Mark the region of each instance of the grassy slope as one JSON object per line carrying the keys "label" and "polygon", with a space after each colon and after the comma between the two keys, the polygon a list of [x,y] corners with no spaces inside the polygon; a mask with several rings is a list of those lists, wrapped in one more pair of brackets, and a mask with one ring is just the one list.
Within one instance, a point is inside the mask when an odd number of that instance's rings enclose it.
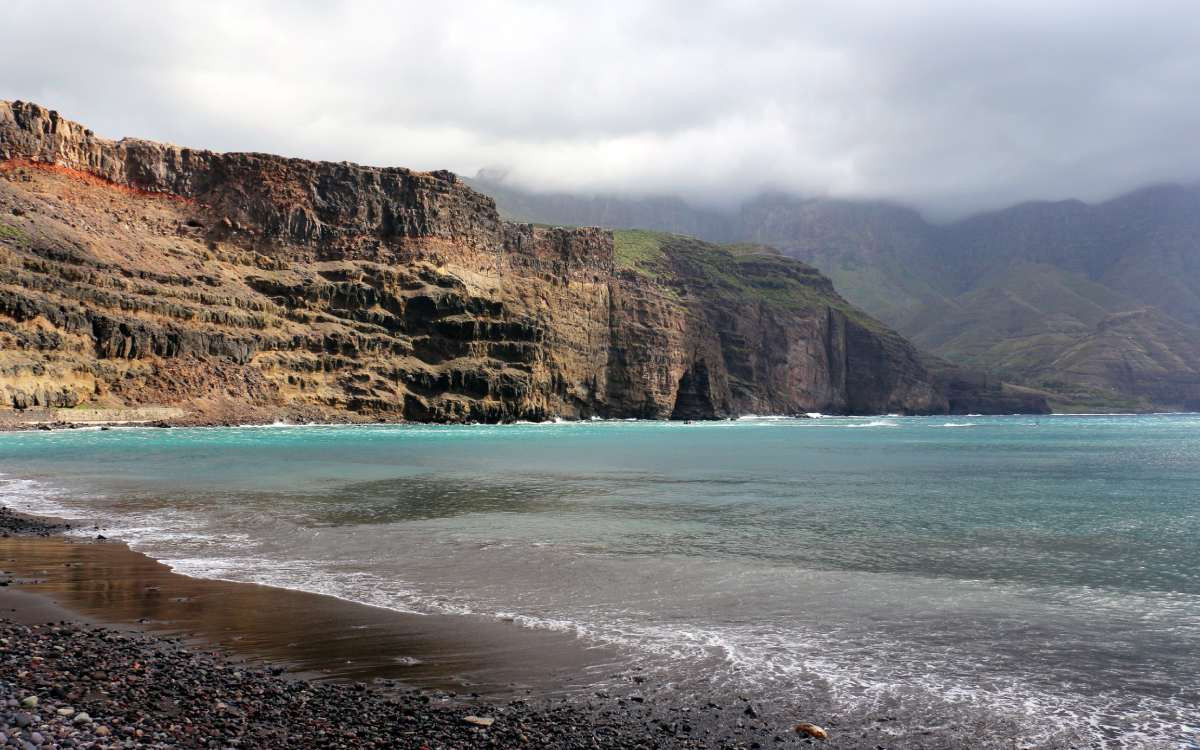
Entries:
{"label": "grassy slope", "polygon": [[782,309],[805,310],[826,307],[838,310],[869,329],[894,335],[889,329],[849,303],[837,293],[829,279],[810,265],[782,255],[775,248],[755,243],[717,245],[686,236],[645,230],[616,230],[614,234],[614,259],[618,268],[658,282],[678,294],[698,294],[731,301],[756,300]]}
{"label": "grassy slope", "polygon": [[12,240],[21,243],[26,241],[27,237],[21,229],[0,222],[0,238]]}
{"label": "grassy slope", "polygon": [[673,236],[665,233],[642,230],[619,230],[614,232],[614,261],[618,269],[627,270],[650,279],[657,279],[664,270],[663,263],[665,256],[663,245]]}

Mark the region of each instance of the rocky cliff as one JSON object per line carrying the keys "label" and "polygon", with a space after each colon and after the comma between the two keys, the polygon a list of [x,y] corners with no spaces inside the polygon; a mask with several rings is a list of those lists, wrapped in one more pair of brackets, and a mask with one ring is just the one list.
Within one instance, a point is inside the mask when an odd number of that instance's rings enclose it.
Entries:
{"label": "rocky cliff", "polygon": [[1078,201],[1033,202],[943,225],[930,224],[912,209],[889,203],[761,195],[728,212],[700,209],[666,197],[581,196],[527,193],[506,184],[495,175],[481,174],[471,184],[497,199],[502,215],[544,222],[593,223],[608,227],[641,227],[687,233],[720,242],[765,242],[827,274],[847,299],[907,337],[920,348],[957,365],[981,369],[1023,386],[1007,389],[1015,393],[1043,392],[1059,410],[1200,410],[1200,242],[1200,186],[1157,186],[1091,206]]}
{"label": "rocky cliff", "polygon": [[986,409],[997,394],[985,387],[952,396],[905,340],[847,304],[814,269],[758,248],[721,248],[673,236],[634,244],[632,260],[605,230],[547,228],[501,221],[493,202],[446,172],[426,173],[239,153],[221,154],[132,139],[110,141],[35,104],[0,102],[0,408],[177,405],[202,421],[345,418],[456,421],[602,417],[711,418],[745,413],[970,411]]}

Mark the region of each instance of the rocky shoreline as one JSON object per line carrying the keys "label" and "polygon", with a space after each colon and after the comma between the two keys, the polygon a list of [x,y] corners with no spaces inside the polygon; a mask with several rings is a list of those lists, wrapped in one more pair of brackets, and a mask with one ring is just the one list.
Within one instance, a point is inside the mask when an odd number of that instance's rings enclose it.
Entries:
{"label": "rocky shoreline", "polygon": [[[164,637],[132,627],[113,627],[89,621],[57,619],[65,611],[34,593],[19,591],[22,580],[6,572],[0,584],[27,598],[4,598],[5,616],[0,622],[0,746],[23,748],[268,748],[301,747],[382,748],[536,747],[555,748],[747,748],[778,747],[817,740],[763,716],[748,700],[734,697],[724,704],[682,705],[655,700],[656,687],[635,676],[621,695],[598,692],[585,699],[537,698],[496,701],[450,691],[413,689],[393,679],[375,679],[371,683],[322,680],[290,673],[291,665],[258,661],[249,665],[233,654],[174,637]],[[69,530],[71,525],[0,509],[1,537],[46,537]]]}
{"label": "rocky shoreline", "polygon": [[[714,725],[705,720],[715,710],[660,709],[636,698],[602,701],[603,705],[571,702],[543,705],[517,700],[501,705],[475,703],[452,694],[399,690],[394,685],[332,684],[285,678],[280,668],[258,669],[231,663],[218,654],[192,650],[179,641],[71,623],[25,626],[2,620],[0,636],[0,743],[23,748],[231,747],[244,748],[321,747],[388,748],[510,747],[597,748],[679,747],[760,747],[784,742],[768,728],[743,721],[741,737],[713,737]],[[749,719],[756,714],[747,705],[730,707]]]}
{"label": "rocky shoreline", "polygon": [[57,522],[53,520],[29,516],[17,513],[6,507],[0,507],[0,537],[9,537],[15,535],[32,535],[45,537],[71,529],[70,524]]}
{"label": "rocky shoreline", "polygon": [[[436,689],[405,682],[405,669],[360,673],[360,678],[317,673],[280,652],[241,649],[189,630],[161,631],[112,607],[79,609],[28,576],[56,576],[35,550],[64,543],[77,552],[64,563],[72,571],[90,570],[89,556],[125,548],[113,542],[48,538],[71,527],[55,520],[30,517],[0,508],[0,537],[7,538],[5,575],[0,578],[0,747],[39,748],[428,748],[710,748],[756,750],[787,747],[864,748],[871,750],[949,750],[963,747],[1060,749],[1080,746],[1066,737],[1016,745],[1013,721],[965,707],[937,716],[898,713],[876,706],[847,710],[828,704],[801,706],[723,691],[698,696],[614,666],[600,688],[579,672],[575,691],[564,696],[534,688],[480,697],[471,687]],[[240,590],[180,600],[230,611],[277,607],[272,588],[231,584]],[[114,600],[129,595],[117,582],[96,579]],[[551,656],[529,666],[534,672],[550,670]],[[324,643],[329,634],[316,630],[310,636]],[[352,617],[340,626],[358,633]],[[296,640],[296,631],[275,639]]]}

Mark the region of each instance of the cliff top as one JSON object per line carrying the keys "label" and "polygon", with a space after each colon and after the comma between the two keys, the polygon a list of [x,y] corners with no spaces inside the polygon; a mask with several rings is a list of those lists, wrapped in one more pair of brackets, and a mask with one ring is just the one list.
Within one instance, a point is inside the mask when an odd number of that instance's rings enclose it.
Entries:
{"label": "cliff top", "polygon": [[[38,140],[57,138],[61,142],[92,143],[100,147],[119,148],[141,147],[159,148],[178,153],[188,153],[200,159],[221,156],[248,156],[297,163],[313,163],[379,172],[396,172],[414,176],[427,177],[453,183],[459,182],[458,175],[448,170],[419,171],[403,167],[389,167],[365,165],[345,160],[337,162],[296,158],[263,152],[247,151],[218,152],[213,150],[192,148],[165,141],[156,141],[128,136],[115,139],[99,136],[78,122],[64,118],[59,112],[35,103],[18,100],[0,100],[0,130],[7,129],[25,131]],[[36,159],[40,154],[29,148],[29,153],[20,154],[15,150],[8,152],[0,151],[0,157]],[[7,141],[0,138],[0,150],[6,145],[16,148],[19,144],[15,139]]]}

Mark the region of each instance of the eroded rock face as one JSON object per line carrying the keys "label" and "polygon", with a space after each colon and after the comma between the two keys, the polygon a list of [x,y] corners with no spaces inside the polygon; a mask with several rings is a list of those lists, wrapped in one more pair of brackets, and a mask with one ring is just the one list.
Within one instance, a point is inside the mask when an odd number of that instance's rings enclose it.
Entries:
{"label": "eroded rock face", "polygon": [[[830,287],[800,301],[744,293],[739,269],[730,280],[692,267],[685,247],[674,254],[669,275],[655,279],[616,268],[611,233],[597,229],[546,228],[501,222],[492,202],[444,172],[425,173],[249,154],[219,154],[136,140],[109,141],[34,104],[0,102],[0,407],[169,404],[185,406],[202,419],[343,418],[454,421],[605,417],[712,418],[747,413],[945,411],[951,404],[905,340],[847,309]],[[798,262],[792,269],[816,286],[829,283]]]}

